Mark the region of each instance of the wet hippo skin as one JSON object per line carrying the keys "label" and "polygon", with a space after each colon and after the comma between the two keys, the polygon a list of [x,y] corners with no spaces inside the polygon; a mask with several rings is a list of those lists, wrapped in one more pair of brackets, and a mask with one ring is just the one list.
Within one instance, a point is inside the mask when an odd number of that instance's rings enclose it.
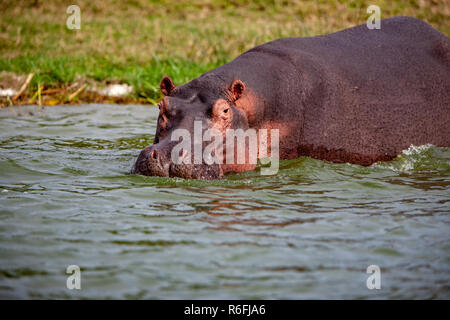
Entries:
{"label": "wet hippo skin", "polygon": [[207,179],[219,178],[229,171],[237,172],[251,170],[255,166],[199,165],[175,165],[171,162],[170,152],[174,145],[169,135],[175,128],[184,128],[192,132],[194,120],[201,120],[204,129],[213,127],[223,131],[229,128],[279,129],[281,160],[305,156],[336,162],[346,162],[368,166],[377,161],[389,161],[411,145],[433,144],[437,146],[450,146],[450,39],[418,18],[397,17],[382,20],[380,29],[369,30],[365,24],[328,35],[305,38],[283,38],[253,48],[229,63],[208,72],[184,85],[175,86],[169,77],[164,77],[160,85],[165,98],[161,101],[155,143],[142,151],[132,169],[133,173],[152,175]]}

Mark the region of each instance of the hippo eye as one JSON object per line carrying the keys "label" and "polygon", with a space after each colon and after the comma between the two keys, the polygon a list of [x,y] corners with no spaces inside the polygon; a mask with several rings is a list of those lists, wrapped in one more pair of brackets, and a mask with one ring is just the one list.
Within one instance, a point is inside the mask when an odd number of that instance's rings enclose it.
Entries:
{"label": "hippo eye", "polygon": [[228,108],[222,111],[225,113],[228,113],[229,109]]}
{"label": "hippo eye", "polygon": [[197,96],[201,103],[205,103],[206,102],[206,98],[201,94],[197,94],[199,95]]}

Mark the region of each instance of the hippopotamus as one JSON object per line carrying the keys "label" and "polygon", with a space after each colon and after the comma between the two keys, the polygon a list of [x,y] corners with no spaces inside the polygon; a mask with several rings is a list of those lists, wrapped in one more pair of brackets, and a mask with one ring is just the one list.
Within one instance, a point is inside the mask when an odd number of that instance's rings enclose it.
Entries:
{"label": "hippopotamus", "polygon": [[[176,86],[169,76],[164,76],[159,85],[164,96],[159,104],[160,110],[154,143],[141,151],[132,170],[135,174],[202,179],[217,179],[229,172],[241,172],[255,169],[255,164],[204,163],[174,163],[171,152],[177,142],[171,139],[171,132],[180,128],[193,133],[195,121],[200,121],[202,130],[215,128],[224,134],[227,129],[279,129],[279,159],[289,159],[305,156],[337,163],[349,163],[367,166],[379,161],[390,161],[411,145],[431,144],[442,147],[450,146],[450,39],[420,19],[409,17],[395,17],[381,20],[381,29],[369,29],[365,24],[323,36],[283,38],[260,45],[242,54],[232,61],[212,70],[185,84]],[[240,147],[249,147],[247,142]]]}

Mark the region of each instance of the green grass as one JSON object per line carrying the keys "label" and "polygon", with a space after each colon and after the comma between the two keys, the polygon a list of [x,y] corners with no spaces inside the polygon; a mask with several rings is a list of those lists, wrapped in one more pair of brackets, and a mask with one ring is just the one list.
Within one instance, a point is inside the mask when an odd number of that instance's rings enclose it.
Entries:
{"label": "green grass", "polygon": [[66,28],[66,9],[73,1],[0,1],[0,70],[22,73],[36,73],[29,90],[35,92],[39,82],[47,87],[56,87],[66,85],[81,77],[105,82],[116,81],[128,83],[134,87],[137,96],[146,98],[152,102],[160,98],[159,81],[164,74],[170,75],[177,84],[186,82],[213,68],[231,60],[241,53],[259,44],[282,37],[295,36],[311,36],[332,32],[365,22],[368,16],[366,9],[369,4],[378,4],[382,11],[382,18],[397,15],[415,16],[427,21],[446,35],[450,34],[450,6],[447,0],[390,1],[386,0],[328,1],[291,1],[285,0],[257,1],[193,0],[149,1],[139,0],[117,1],[76,1],[81,9],[81,30],[70,30]]}
{"label": "green grass", "polygon": [[131,64],[108,60],[103,57],[86,57],[81,55],[68,57],[58,57],[50,58],[37,55],[27,55],[13,58],[5,59],[0,60],[0,70],[8,71],[18,73],[34,72],[36,75],[33,79],[30,88],[35,91],[39,83],[45,83],[49,87],[57,87],[63,85],[67,85],[75,81],[80,76],[98,81],[117,81],[132,85],[135,89],[137,95],[141,97],[147,98],[152,102],[160,96],[159,82],[160,82],[162,75],[169,74],[180,83],[186,82],[190,80],[192,76],[201,75],[214,67],[214,64],[201,64],[175,57],[176,58],[160,60],[156,55],[151,59],[145,63]]}

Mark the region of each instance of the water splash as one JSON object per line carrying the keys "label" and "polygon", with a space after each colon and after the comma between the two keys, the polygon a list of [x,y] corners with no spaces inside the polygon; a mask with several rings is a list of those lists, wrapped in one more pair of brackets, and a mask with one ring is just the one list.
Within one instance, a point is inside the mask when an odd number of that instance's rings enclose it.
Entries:
{"label": "water splash", "polygon": [[443,148],[437,147],[431,144],[426,144],[424,145],[416,146],[412,145],[407,149],[405,150],[393,160],[389,162],[377,162],[371,166],[375,168],[387,168],[400,173],[429,172],[437,171],[450,172],[450,148]]}

